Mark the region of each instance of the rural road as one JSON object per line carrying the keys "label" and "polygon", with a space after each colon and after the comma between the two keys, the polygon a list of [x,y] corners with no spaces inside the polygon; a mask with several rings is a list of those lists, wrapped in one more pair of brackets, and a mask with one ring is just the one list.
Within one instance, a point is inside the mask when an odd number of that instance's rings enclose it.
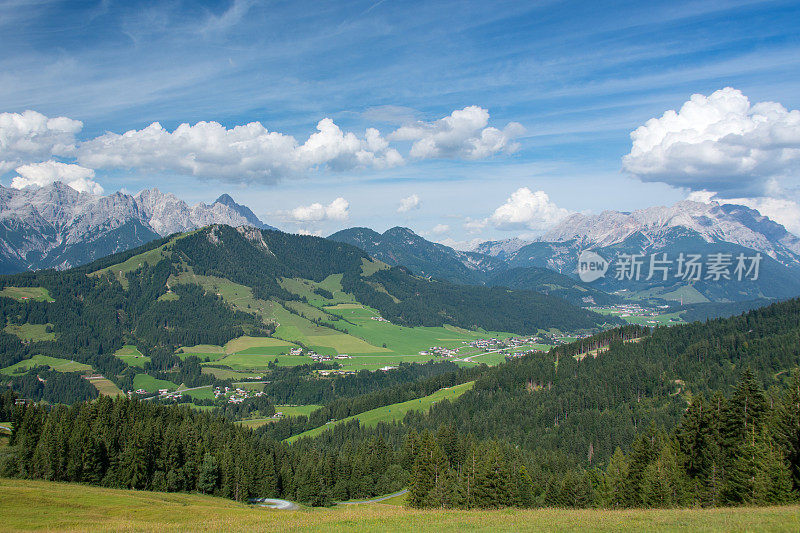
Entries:
{"label": "rural road", "polygon": [[287,500],[264,498],[258,498],[249,500],[251,504],[278,510],[296,510],[300,507],[295,503]]}
{"label": "rural road", "polygon": [[407,493],[409,489],[403,489],[403,490],[387,495],[378,498],[367,500],[358,501],[336,502],[337,505],[344,505],[367,504],[378,503],[403,494]]}

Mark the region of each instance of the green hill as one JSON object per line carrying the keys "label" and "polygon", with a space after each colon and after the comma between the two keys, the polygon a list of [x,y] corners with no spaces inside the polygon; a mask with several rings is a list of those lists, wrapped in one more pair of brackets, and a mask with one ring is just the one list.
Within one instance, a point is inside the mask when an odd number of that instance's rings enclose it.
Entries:
{"label": "green hill", "polygon": [[[361,249],[329,240],[260,229],[212,226],[160,240],[65,272],[44,271],[0,277],[0,322],[8,324],[0,334],[0,368],[8,367],[37,355],[68,358],[91,367],[127,391],[146,381],[145,391],[156,390],[155,383],[195,386],[264,375],[273,361],[282,366],[312,363],[311,352],[332,358],[340,353],[353,356],[339,361],[346,370],[374,370],[407,362],[425,362],[433,357],[417,355],[435,345],[453,350],[480,338],[536,333],[542,330],[574,331],[596,329],[611,320],[572,305],[558,298],[533,292],[458,285],[413,276],[409,271],[371,260]],[[20,298],[22,294],[48,294],[48,298]],[[125,353],[125,346],[137,346],[138,353]],[[19,333],[46,330],[48,336]],[[217,347],[211,353],[196,346]],[[150,381],[134,376],[149,373]]]}

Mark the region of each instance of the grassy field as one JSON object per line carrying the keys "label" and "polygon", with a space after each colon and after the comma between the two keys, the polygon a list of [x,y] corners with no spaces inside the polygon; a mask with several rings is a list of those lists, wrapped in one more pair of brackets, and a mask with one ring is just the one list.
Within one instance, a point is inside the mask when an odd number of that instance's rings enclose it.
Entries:
{"label": "grassy field", "polygon": [[135,375],[133,382],[133,386],[134,390],[142,389],[148,392],[156,392],[160,389],[176,389],[178,385],[170,381],[158,379],[146,374],[140,373]]}
{"label": "grassy field", "polygon": [[22,373],[36,366],[46,366],[54,370],[61,372],[88,372],[92,370],[92,366],[81,363],[65,359],[51,357],[37,354],[32,357],[0,370],[0,373],[9,375],[17,373]]}
{"label": "grassy field", "polygon": [[10,298],[21,301],[31,300],[53,302],[55,301],[50,295],[49,291],[45,288],[41,287],[18,287],[8,286],[0,290],[0,296]]}
{"label": "grassy field", "polygon": [[261,378],[264,373],[262,372],[239,372],[227,369],[217,368],[208,366],[204,366],[201,371],[205,374],[209,374],[213,375],[219,379],[230,379],[237,380],[253,378]]}
{"label": "grassy field", "polygon": [[99,276],[107,274],[111,274],[116,277],[123,287],[127,289],[128,285],[128,281],[125,274],[136,270],[145,264],[154,265],[165,258],[165,251],[170,242],[154,249],[134,256],[123,262],[91,273],[90,276]]}
{"label": "grassy field", "polygon": [[150,361],[150,357],[144,356],[135,345],[125,345],[115,352],[115,356],[130,366],[135,366],[140,368],[144,367],[145,363]]}
{"label": "grassy field", "polygon": [[179,387],[177,391],[192,398],[199,399],[213,399],[215,398],[212,386],[208,385],[203,387],[198,388],[194,388],[191,390],[187,390],[183,387]]}
{"label": "grassy field", "polygon": [[101,395],[115,397],[113,396],[123,395],[123,393],[110,379],[104,378],[94,378],[89,380],[95,387]]}
{"label": "grassy field", "polygon": [[621,311],[606,309],[600,309],[595,312],[606,315],[618,316],[630,324],[651,325],[673,325],[685,323],[680,316],[680,312],[674,313],[665,313],[655,316],[631,314],[623,317]]}
{"label": "grassy field", "polygon": [[318,427],[287,439],[287,442],[293,442],[300,438],[316,436],[337,424],[344,423],[357,418],[363,426],[374,427],[380,422],[388,422],[396,420],[402,420],[409,411],[427,411],[434,403],[446,399],[453,400],[472,388],[475,382],[468,382],[463,384],[439,390],[427,396],[422,398],[378,408],[343,419],[334,423]]}
{"label": "grassy field", "polygon": [[[224,279],[197,275],[189,271],[170,279],[170,283],[198,283],[208,291],[218,295],[230,305],[238,310],[257,314],[265,324],[278,324],[273,338],[241,337],[222,346],[206,346],[182,347],[179,351],[182,357],[195,355],[204,361],[229,367],[227,373],[218,369],[206,370],[221,378],[245,378],[235,372],[264,372],[267,364],[299,343],[324,355],[344,354],[375,357],[371,359],[348,359],[337,361],[347,370],[373,370],[406,362],[425,362],[432,358],[419,356],[418,352],[437,346],[460,348],[466,342],[485,337],[509,337],[507,333],[469,331],[449,326],[432,328],[408,328],[377,320],[379,314],[374,310],[356,303],[352,296],[342,291],[341,274],[332,275],[321,282],[295,278],[284,278],[279,281],[283,289],[306,298],[308,302],[287,302],[286,307],[278,302],[255,299],[250,288]],[[285,366],[310,363],[308,358],[279,358],[277,364]],[[316,319],[333,323],[349,332],[345,333],[311,322]],[[322,288],[334,294],[332,300],[312,292],[317,288]],[[381,264],[367,263],[368,268],[379,268]]]}
{"label": "grassy field", "polygon": [[800,506],[719,509],[631,510],[504,509],[484,511],[438,510],[416,510],[389,504],[369,504],[283,511],[252,507],[224,499],[192,494],[175,494],[109,489],[62,483],[0,479],[0,508],[4,531],[48,530],[53,531],[258,531],[393,532],[420,531],[561,531],[565,532],[638,531],[678,532],[689,531],[714,532],[732,531],[795,532],[800,530]]}
{"label": "grassy field", "polygon": [[[276,405],[275,407],[276,413],[279,412],[286,416],[296,416],[303,415],[308,416],[313,411],[321,407],[320,405]],[[270,417],[271,418],[256,418],[239,421],[237,423],[250,428],[254,429],[275,421],[278,419]]]}
{"label": "grassy field", "polygon": [[21,325],[13,324],[7,325],[4,329],[6,332],[14,335],[25,341],[39,342],[40,341],[52,341],[56,339],[56,335],[55,332],[48,332],[47,329],[49,325],[52,329],[52,324],[34,324],[26,323]]}

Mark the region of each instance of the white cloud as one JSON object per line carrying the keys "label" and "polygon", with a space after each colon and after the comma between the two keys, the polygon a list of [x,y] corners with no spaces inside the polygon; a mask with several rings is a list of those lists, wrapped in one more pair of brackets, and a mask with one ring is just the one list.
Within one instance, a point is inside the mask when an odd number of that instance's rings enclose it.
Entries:
{"label": "white cloud", "polygon": [[72,156],[75,151],[75,136],[82,128],[83,124],[79,121],[63,117],[50,118],[40,113],[28,110],[21,113],[0,113],[0,175],[22,164],[44,159],[49,159],[54,156]]}
{"label": "white cloud", "polygon": [[53,161],[47,161],[40,163],[20,166],[16,170],[18,175],[12,179],[11,187],[21,189],[30,186],[42,187],[60,181],[80,192],[85,192],[95,194],[103,194],[103,188],[93,180],[95,174],[93,170],[73,164],[69,164]]}
{"label": "white cloud", "polygon": [[528,187],[522,187],[515,191],[504,204],[497,208],[488,219],[488,223],[496,228],[504,230],[517,230],[521,229],[542,230],[550,228],[568,215],[569,211],[559,207],[551,201],[548,195],[543,191],[532,192]]}
{"label": "white cloud", "polygon": [[273,183],[286,176],[299,175],[313,168],[326,166],[334,170],[344,170],[362,167],[385,168],[402,164],[402,158],[374,128],[367,129],[364,140],[351,133],[345,133],[328,118],[319,121],[316,131],[301,146],[293,136],[268,131],[259,121],[228,129],[216,122],[200,122],[194,125],[182,124],[171,133],[156,122],[141,130],[132,130],[123,134],[109,133],[81,144],[77,159],[83,165],[94,168],[136,168],[148,171],[163,171],[205,178]]}
{"label": "white cloud", "polygon": [[434,158],[475,160],[489,157],[500,152],[513,153],[520,146],[512,140],[524,132],[522,125],[512,121],[502,130],[488,126],[489,114],[487,110],[477,106],[468,106],[463,109],[454,111],[448,116],[433,122],[419,122],[401,127],[388,136],[389,140],[402,141],[414,141],[409,154],[416,159],[434,159]]}
{"label": "white cloud", "polygon": [[463,225],[466,230],[470,233],[480,233],[485,229],[488,224],[488,219],[474,219],[467,217]]}
{"label": "white cloud", "polygon": [[314,231],[304,228],[297,230],[298,235],[313,236],[320,237],[322,234],[322,230],[318,229],[319,230],[312,230]]}
{"label": "white cloud", "polygon": [[784,198],[763,197],[745,198],[729,198],[719,197],[715,192],[703,190],[690,193],[686,199],[704,203],[716,202],[720,204],[732,204],[745,206],[756,210],[761,214],[782,225],[789,231],[800,236],[800,205],[795,201]]}
{"label": "white cloud", "polygon": [[450,226],[446,224],[437,224],[435,227],[430,230],[430,234],[437,235],[449,232],[450,230]]}
{"label": "white cloud", "polygon": [[[156,122],[142,129],[120,133],[109,132],[90,140],[78,142],[76,136],[84,126],[81,122],[64,117],[49,118],[32,110],[21,113],[0,113],[0,175],[23,164],[66,158],[83,167],[97,170],[118,168],[241,182],[275,183],[283,178],[302,175],[321,168],[342,171],[365,168],[384,169],[404,164],[404,158],[376,128],[367,128],[362,137],[344,131],[329,118],[320,119],[314,132],[302,143],[293,136],[268,130],[259,121],[228,128],[216,122],[184,123],[170,132]],[[489,113],[484,109],[472,105],[432,123],[419,122],[400,128],[391,135],[392,140],[413,141],[409,154],[416,158],[449,158],[480,159],[502,152],[512,153],[518,147],[512,140],[523,130],[519,124],[511,122],[502,130],[488,126]]]}
{"label": "white cloud", "polygon": [[420,199],[417,194],[413,194],[409,196],[401,199],[400,204],[397,210],[398,213],[402,213],[407,212],[414,209],[418,209],[420,205]]}
{"label": "white cloud", "polygon": [[713,199],[717,193],[712,191],[708,191],[704,189],[702,190],[692,192],[687,196],[687,200],[696,202],[709,204],[713,201]]}
{"label": "white cloud", "polygon": [[657,181],[694,190],[704,189],[717,191],[728,196],[736,194],[751,196],[771,195],[779,186],[780,179],[797,172],[800,167],[800,110],[787,111],[782,105],[772,102],[752,103],[739,91],[729,87],[717,91],[709,96],[694,94],[678,111],[669,110],[659,118],[653,118],[630,134],[633,142],[629,155],[623,156],[623,169],[645,181]]}
{"label": "white cloud", "polygon": [[346,220],[349,216],[349,202],[340,196],[326,206],[320,203],[316,203],[306,206],[300,206],[292,210],[290,213],[291,218],[299,222],[318,222],[326,220],[336,220],[341,221]]}
{"label": "white cloud", "polygon": [[479,244],[484,240],[480,238],[475,238],[470,240],[464,241],[459,241],[448,237],[448,238],[441,239],[434,241],[457,250],[467,251],[471,251]]}

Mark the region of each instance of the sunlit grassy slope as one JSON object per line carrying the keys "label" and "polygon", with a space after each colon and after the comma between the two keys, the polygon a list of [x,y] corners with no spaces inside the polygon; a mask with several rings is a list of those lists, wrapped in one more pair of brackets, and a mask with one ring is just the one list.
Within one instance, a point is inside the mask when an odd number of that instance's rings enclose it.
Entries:
{"label": "sunlit grassy slope", "polygon": [[558,509],[470,511],[414,510],[395,505],[377,504],[343,506],[330,509],[302,509],[295,511],[279,511],[250,507],[227,500],[207,496],[128,491],[37,481],[0,480],[0,513],[3,531],[47,530],[52,531],[315,531],[338,532],[389,531],[581,531],[705,531],[737,531],[795,532],[800,530],[800,506],[694,510],[562,510]]}
{"label": "sunlit grassy slope", "polygon": [[288,443],[303,437],[311,437],[319,434],[331,428],[335,425],[345,423],[357,418],[363,426],[374,427],[380,422],[401,421],[409,411],[427,411],[434,404],[445,399],[454,400],[472,388],[474,381],[450,387],[441,389],[425,397],[394,404],[370,410],[360,414],[345,418],[339,421],[312,429],[287,439]]}

